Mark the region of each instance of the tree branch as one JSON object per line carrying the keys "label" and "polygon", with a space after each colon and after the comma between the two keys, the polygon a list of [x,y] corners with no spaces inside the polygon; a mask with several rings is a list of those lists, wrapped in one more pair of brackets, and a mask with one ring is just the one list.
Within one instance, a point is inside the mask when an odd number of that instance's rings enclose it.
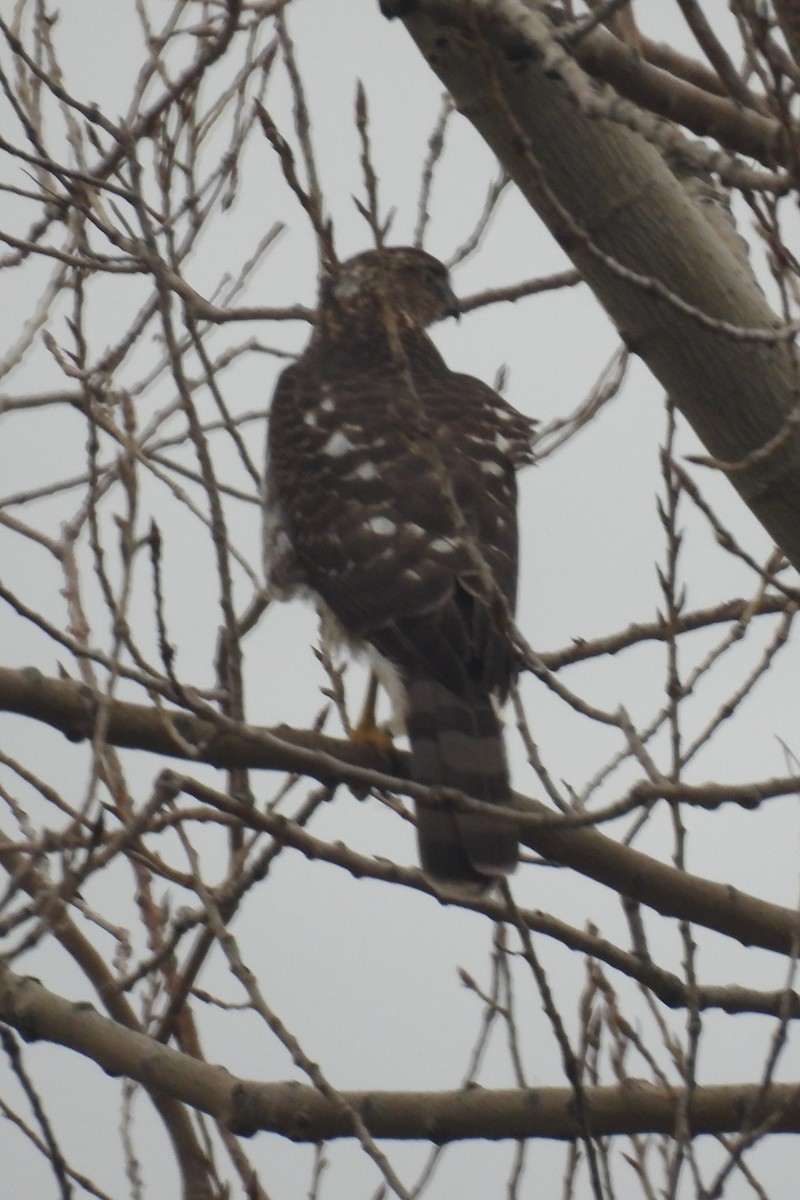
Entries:
{"label": "tree branch", "polygon": [[[45,1040],[71,1048],[96,1062],[108,1075],[123,1075],[208,1114],[242,1137],[268,1130],[302,1143],[354,1136],[349,1109],[355,1112],[374,1138],[421,1139],[442,1143],[468,1139],[544,1138],[568,1141],[577,1135],[572,1088],[487,1089],[475,1088],[452,1092],[339,1092],[343,1105],[330,1100],[314,1088],[294,1082],[267,1083],[238,1079],[220,1066],[207,1064],[103,1017],[86,1004],[70,1002],[49,991],[37,980],[16,975],[0,967],[0,1017],[28,1040]],[[594,1136],[639,1133],[674,1133],[676,1113],[685,1105],[691,1135],[739,1131],[745,1123],[768,1121],[772,1132],[800,1132],[800,1086],[792,1084],[773,1085],[764,1092],[758,1084],[696,1087],[688,1098],[680,1088],[668,1092],[646,1084],[621,1087],[589,1087],[584,1090]]]}
{"label": "tree branch", "polygon": [[[521,834],[524,844],[550,861],[569,867],[667,916],[690,920],[743,942],[784,954],[793,954],[800,931],[800,914],[790,909],[768,903],[724,884],[687,874],[588,828],[577,828],[539,801],[516,794],[515,803],[523,815]],[[204,762],[220,768],[243,767],[280,770],[308,775],[325,784],[344,783],[416,793],[420,787],[408,782],[408,755],[395,749],[385,756],[374,745],[331,738],[312,731],[297,731],[281,725],[274,730],[244,727],[220,717],[220,727],[190,714],[104,699],[102,711],[106,739],[115,746],[146,750],[167,757]],[[16,672],[0,668],[0,709],[28,715],[60,729],[74,741],[93,736],[96,700],[88,689],[69,681],[49,679],[32,670]],[[221,794],[214,802],[249,825],[270,819]],[[467,808],[480,806],[478,802],[448,791],[438,802]],[[280,838],[282,824],[273,820],[267,831]]]}
{"label": "tree branch", "polygon": [[516,0],[476,0],[468,6],[448,0],[419,0],[402,19],[424,56],[587,281],[633,351],[639,354],[672,397],[756,516],[796,566],[800,564],[800,430],[795,413],[795,369],[786,342],[794,331],[781,327],[752,278],[677,181],[659,153],[640,136],[592,108],[593,85],[561,47],[543,13]]}

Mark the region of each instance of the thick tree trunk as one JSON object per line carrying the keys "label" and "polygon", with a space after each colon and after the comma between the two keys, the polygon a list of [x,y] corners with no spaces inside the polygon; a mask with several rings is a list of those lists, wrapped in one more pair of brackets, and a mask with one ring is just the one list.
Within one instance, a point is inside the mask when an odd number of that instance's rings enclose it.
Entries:
{"label": "thick tree trunk", "polygon": [[792,419],[797,377],[787,339],[770,334],[781,327],[747,268],[687,194],[655,148],[629,127],[595,114],[602,97],[593,83],[553,39],[553,29],[543,13],[517,0],[420,0],[395,7],[426,59],[585,278],[631,348],[641,356],[687,418],[714,459],[737,467],[727,473],[745,501],[796,567],[800,567],[800,429]]}

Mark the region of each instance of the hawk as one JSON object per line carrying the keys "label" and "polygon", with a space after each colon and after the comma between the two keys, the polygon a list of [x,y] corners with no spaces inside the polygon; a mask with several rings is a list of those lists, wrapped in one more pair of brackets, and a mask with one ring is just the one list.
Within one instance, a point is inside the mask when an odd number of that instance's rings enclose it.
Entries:
{"label": "hawk", "polygon": [[[366,652],[404,722],[411,748],[411,776],[416,783],[454,788],[491,805],[511,802],[508,769],[498,712],[516,672],[510,628],[517,583],[516,467],[530,461],[534,426],[481,380],[449,370],[425,330],[431,323],[459,311],[445,266],[422,249],[398,247],[367,251],[346,261],[323,281],[313,335],[302,355],[279,376],[269,415],[265,504],[265,557],[270,591],[281,600],[302,594],[318,603],[324,626],[350,646]],[[518,833],[511,822],[419,802],[416,811],[421,864],[433,881],[446,888],[480,892],[517,865]]]}

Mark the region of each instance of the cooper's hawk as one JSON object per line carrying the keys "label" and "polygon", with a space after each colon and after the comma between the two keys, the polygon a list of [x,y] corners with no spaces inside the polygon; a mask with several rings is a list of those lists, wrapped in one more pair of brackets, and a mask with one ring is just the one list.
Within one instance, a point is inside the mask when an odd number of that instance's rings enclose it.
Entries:
{"label": "cooper's hawk", "polygon": [[[265,548],[270,588],[280,599],[303,593],[318,602],[325,621],[351,645],[367,650],[379,678],[403,713],[411,748],[411,772],[416,783],[454,787],[482,801],[505,805],[510,799],[507,763],[496,705],[505,698],[515,671],[509,628],[517,581],[516,467],[531,459],[532,424],[480,380],[450,371],[424,330],[436,320],[459,312],[444,265],[420,249],[394,248],[357,254],[323,282],[313,336],[301,357],[281,374],[273,398],[268,431]],[[422,868],[443,885],[481,890],[517,864],[518,838],[512,823],[420,803],[416,810]]]}

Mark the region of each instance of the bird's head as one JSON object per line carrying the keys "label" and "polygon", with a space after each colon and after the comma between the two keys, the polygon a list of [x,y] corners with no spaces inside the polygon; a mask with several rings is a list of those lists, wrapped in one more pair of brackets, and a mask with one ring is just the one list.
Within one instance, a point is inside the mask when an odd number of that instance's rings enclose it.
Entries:
{"label": "bird's head", "polygon": [[334,308],[362,319],[370,313],[380,318],[388,312],[404,327],[422,329],[447,316],[458,316],[460,309],[445,266],[425,251],[412,247],[395,247],[363,252],[347,260],[323,284],[321,302],[323,308]]}

